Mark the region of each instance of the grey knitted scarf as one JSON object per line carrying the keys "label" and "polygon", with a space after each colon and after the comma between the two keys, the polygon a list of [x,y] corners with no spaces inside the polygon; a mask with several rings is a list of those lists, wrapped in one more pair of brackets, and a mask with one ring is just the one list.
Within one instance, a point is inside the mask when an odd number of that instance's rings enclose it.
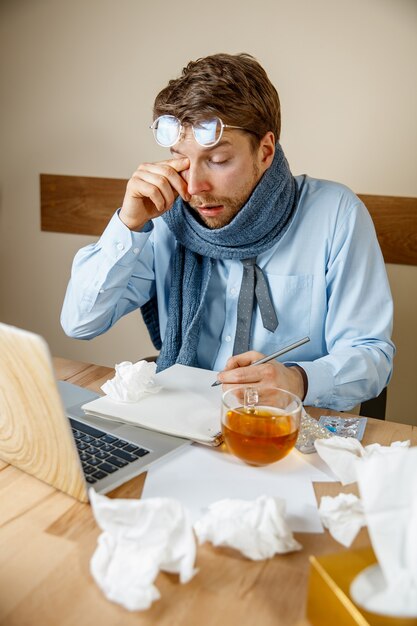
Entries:
{"label": "grey knitted scarf", "polygon": [[161,349],[157,362],[158,372],[176,363],[197,366],[197,349],[205,298],[211,274],[213,259],[244,259],[255,256],[271,248],[283,235],[291,222],[297,206],[297,187],[281,147],[277,144],[273,162],[263,175],[246,203],[230,223],[220,229],[210,229],[201,223],[187,204],[179,196],[172,209],[162,216],[177,241],[176,251],[173,259],[171,288],[170,292],[166,333],[161,348],[156,297],[149,301],[141,310],[155,346]]}

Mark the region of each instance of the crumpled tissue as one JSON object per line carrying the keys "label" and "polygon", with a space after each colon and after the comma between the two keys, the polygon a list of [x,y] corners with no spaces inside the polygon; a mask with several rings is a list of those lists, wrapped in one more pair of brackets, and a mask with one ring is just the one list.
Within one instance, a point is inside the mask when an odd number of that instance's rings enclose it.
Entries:
{"label": "crumpled tissue", "polygon": [[410,447],[410,441],[394,442],[389,446],[382,446],[379,444],[371,444],[364,447],[356,438],[346,437],[334,436],[328,439],[317,439],[314,444],[317,452],[330,468],[343,485],[346,485],[357,481],[357,462],[361,459],[369,457],[375,453],[384,454],[396,447],[405,448]]}
{"label": "crumpled tissue", "polygon": [[253,501],[234,499],[226,499],[218,501],[209,506],[207,513],[194,524],[194,529],[200,544],[209,541],[214,545],[230,547],[238,550],[246,557],[253,560],[259,560],[270,558],[276,554],[299,550],[303,547],[294,539],[285,519],[285,501],[281,499],[263,495]]}
{"label": "crumpled tissue", "polygon": [[143,610],[149,608],[153,601],[160,598],[160,593],[153,583],[160,570],[170,573],[178,573],[181,583],[187,583],[195,574],[196,543],[191,523],[187,513],[178,501],[168,498],[153,498],[141,500],[111,499],[97,493],[90,488],[89,495],[95,519],[103,532],[99,537],[97,546],[90,563],[90,571],[95,581],[109,600],[119,603],[129,610]]}
{"label": "crumpled tissue", "polygon": [[352,583],[351,592],[353,599],[369,611],[399,617],[417,617],[417,447],[408,448],[398,447],[390,447],[386,454],[373,454],[363,458],[358,469],[358,485],[372,546],[379,563],[363,570]]}
{"label": "crumpled tissue", "polygon": [[101,387],[105,394],[114,400],[124,402],[136,402],[149,393],[156,393],[160,391],[161,387],[156,385],[154,377],[156,372],[156,363],[142,360],[134,364],[128,361],[122,362],[115,365],[115,369],[116,373],[113,379],[106,381]]}
{"label": "crumpled tissue", "polygon": [[346,547],[350,546],[357,535],[361,527],[365,526],[366,522],[361,501],[356,495],[341,493],[337,497],[324,496],[321,498],[319,510],[320,517],[324,527],[327,528],[334,539]]}

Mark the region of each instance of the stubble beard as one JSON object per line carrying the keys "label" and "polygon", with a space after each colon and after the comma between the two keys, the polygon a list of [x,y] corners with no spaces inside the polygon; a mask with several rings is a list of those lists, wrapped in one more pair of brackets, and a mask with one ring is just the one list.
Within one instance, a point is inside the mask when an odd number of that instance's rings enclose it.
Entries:
{"label": "stubble beard", "polygon": [[[209,229],[218,229],[228,225],[239,212],[246,203],[259,180],[259,169],[255,163],[253,165],[253,174],[251,180],[244,185],[231,197],[219,197],[207,195],[201,196],[193,196],[189,204],[193,210],[197,212],[199,218]],[[223,206],[221,213],[217,216],[210,217],[200,214],[197,209],[202,206]]]}

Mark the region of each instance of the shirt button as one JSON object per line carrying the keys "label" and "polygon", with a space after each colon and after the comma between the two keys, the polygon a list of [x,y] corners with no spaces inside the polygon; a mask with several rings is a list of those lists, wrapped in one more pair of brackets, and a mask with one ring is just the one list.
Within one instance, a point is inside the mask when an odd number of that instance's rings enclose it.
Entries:
{"label": "shirt button", "polygon": [[100,294],[104,293],[104,289],[100,289],[99,292]]}
{"label": "shirt button", "polygon": [[139,252],[139,248],[134,248],[133,250],[133,254],[137,255]]}
{"label": "shirt button", "polygon": [[120,242],[118,244],[117,242],[116,248],[120,251],[122,251],[124,248],[124,244]]}
{"label": "shirt button", "polygon": [[230,293],[231,295],[235,295],[237,293],[237,289],[233,287],[233,288],[230,289]]}
{"label": "shirt button", "polygon": [[232,336],[228,335],[225,337],[225,341],[227,342],[230,342],[231,341],[231,337]]}

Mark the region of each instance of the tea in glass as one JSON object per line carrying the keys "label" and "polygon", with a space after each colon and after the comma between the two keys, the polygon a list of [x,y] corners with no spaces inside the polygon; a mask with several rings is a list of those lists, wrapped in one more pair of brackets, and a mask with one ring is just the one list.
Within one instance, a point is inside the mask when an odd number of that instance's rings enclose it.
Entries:
{"label": "tea in glass", "polygon": [[279,388],[265,387],[240,387],[224,392],[222,400],[222,431],[224,439],[230,452],[247,463],[255,465],[266,465],[277,461],[286,456],[294,447],[298,436],[301,414],[301,401],[297,396]]}

